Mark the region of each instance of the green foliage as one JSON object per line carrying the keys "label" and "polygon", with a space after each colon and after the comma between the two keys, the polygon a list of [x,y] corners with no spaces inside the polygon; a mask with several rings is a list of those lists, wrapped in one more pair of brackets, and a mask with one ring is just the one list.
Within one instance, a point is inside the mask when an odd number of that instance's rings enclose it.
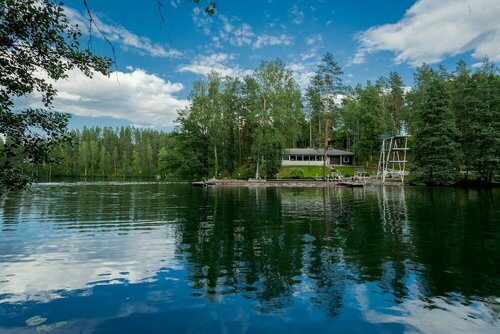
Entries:
{"label": "green foliage", "polygon": [[[204,11],[207,15],[211,16],[215,14],[217,6],[217,3],[213,1],[207,1],[207,5],[204,7]],[[198,4],[204,1],[198,0],[191,0],[194,2],[192,3]]]}
{"label": "green foliage", "polygon": [[350,145],[359,162],[372,162],[377,159],[380,151],[380,135],[393,127],[392,122],[386,118],[384,108],[381,102],[381,93],[378,87],[368,82],[365,88],[359,85],[354,89],[353,94],[346,99],[342,111],[342,115],[346,130],[350,137]]}
{"label": "green foliage", "polygon": [[[391,72],[389,75],[390,97],[389,102],[389,111],[393,124],[392,129],[395,134],[401,134],[401,128],[403,120],[404,106],[404,101],[403,82],[401,78],[397,72]],[[403,122],[407,124],[409,122]]]}
{"label": "green foliage", "polygon": [[261,166],[266,177],[276,177],[281,161],[281,155],[283,147],[291,147],[300,134],[300,123],[304,118],[302,111],[301,96],[299,87],[293,78],[293,72],[280,60],[269,62],[262,62],[252,77],[246,77],[244,91],[248,105],[250,122],[253,126],[251,138],[252,142],[251,153],[257,164],[256,178],[261,176]]}
{"label": "green foliage", "polygon": [[443,78],[430,69],[425,68],[416,73],[418,87],[422,92],[425,97],[419,106],[420,110],[418,114],[419,124],[419,129],[416,135],[415,159],[414,164],[416,177],[416,181],[429,185],[448,185],[456,182],[459,170],[458,165],[459,157],[458,134],[456,128],[454,115],[451,110],[449,103],[449,95],[448,82]]}
{"label": "green foliage", "polygon": [[54,161],[54,157],[51,153],[54,148],[64,142],[68,142],[70,138],[68,133],[65,131],[68,121],[69,115],[52,112],[47,112],[40,110],[28,109],[22,112],[12,112],[0,110],[0,132],[5,136],[6,140],[0,149],[0,189],[5,188],[11,190],[19,189],[24,187],[32,180],[22,172],[30,164],[37,164],[50,163]]}
{"label": "green foliage", "polygon": [[169,167],[169,159],[171,154],[170,153],[168,148],[166,147],[162,147],[159,152],[158,155],[158,169],[160,174],[165,175],[168,173]]}
{"label": "green foliage", "polygon": [[349,177],[354,176],[355,172],[355,167],[353,166],[336,166],[335,168],[341,175],[345,177]]}
{"label": "green foliage", "polygon": [[35,164],[49,163],[53,161],[52,148],[68,140],[66,129],[69,116],[50,112],[29,109],[13,111],[15,97],[25,96],[38,91],[42,97],[42,101],[46,107],[50,107],[56,91],[48,79],[57,80],[65,78],[67,71],[77,68],[90,77],[95,70],[106,75],[111,64],[110,59],[96,56],[88,49],[81,49],[79,43],[80,32],[76,26],[69,23],[65,15],[62,4],[51,0],[12,0],[0,2],[0,131],[7,139],[0,152],[0,188],[18,189],[27,185],[31,179],[23,173],[26,163]]}
{"label": "green foliage", "polygon": [[41,178],[56,177],[153,177],[160,174],[169,178],[179,178],[178,174],[182,169],[176,156],[179,145],[175,134],[169,134],[149,129],[134,129],[126,127],[114,129],[106,127],[102,128],[96,127],[94,128],[85,128],[81,131],[74,131],[69,134],[71,141],[64,144],[57,144],[51,155],[52,160],[57,160],[57,163],[48,163],[38,166],[25,166],[25,172],[31,172]]}
{"label": "green foliage", "polygon": [[255,175],[255,168],[253,168],[249,166],[245,166],[245,167],[236,172],[235,178],[242,180],[247,180],[254,177]]}
{"label": "green foliage", "polygon": [[278,140],[274,140],[265,143],[263,150],[263,164],[262,168],[263,174],[267,178],[276,178],[280,168],[282,160],[282,156],[283,148],[282,143]]}
{"label": "green foliage", "polygon": [[328,120],[330,127],[332,126],[337,129],[341,127],[342,121],[339,108],[335,104],[332,98],[337,95],[345,93],[346,88],[342,83],[341,76],[343,73],[342,69],[334,59],[332,53],[327,53],[321,60],[316,73],[311,79],[305,94],[307,119],[309,120],[308,147],[315,147],[319,148],[324,146],[325,128],[325,122]]}
{"label": "green foliage", "polygon": [[295,179],[303,179],[304,177],[304,172],[300,169],[294,168],[290,173],[290,178]]}
{"label": "green foliage", "polygon": [[228,77],[222,78],[216,73],[209,74],[208,80],[195,81],[191,95],[191,106],[181,111],[177,120],[182,158],[189,162],[185,173],[199,178],[216,176],[222,171],[232,174],[237,167],[242,165],[250,158],[257,162],[257,172],[267,177],[275,177],[281,162],[281,152],[284,147],[292,147],[293,143],[299,139],[303,119],[300,90],[291,72],[281,60],[270,62],[263,62],[252,76],[248,76],[243,80]]}
{"label": "green foliage", "polygon": [[486,58],[481,68],[475,73],[471,73],[462,61],[458,64],[456,74],[451,86],[452,91],[451,106],[456,116],[458,128],[460,132],[459,140],[463,155],[463,161],[467,170],[474,171],[481,182],[491,183],[493,176],[500,170],[500,79],[497,68]]}
{"label": "green foliage", "polygon": [[79,38],[81,34],[76,25],[71,25],[65,15],[62,4],[51,0],[11,0],[0,2],[0,74],[0,105],[3,110],[10,110],[14,105],[12,96],[22,96],[34,92],[39,92],[46,107],[49,107],[56,93],[54,86],[41,76],[34,74],[41,71],[50,79],[57,80],[67,77],[66,71],[77,68],[90,77],[94,70],[107,75],[111,63],[111,59],[95,56],[90,49],[80,49]]}

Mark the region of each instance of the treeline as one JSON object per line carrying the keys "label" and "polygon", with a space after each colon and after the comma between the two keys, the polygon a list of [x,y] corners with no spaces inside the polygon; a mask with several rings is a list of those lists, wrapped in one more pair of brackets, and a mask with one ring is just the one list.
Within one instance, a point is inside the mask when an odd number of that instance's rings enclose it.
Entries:
{"label": "treeline", "polygon": [[277,175],[281,162],[281,155],[284,148],[301,147],[322,148],[326,145],[341,149],[353,150],[358,156],[358,162],[375,163],[380,145],[380,134],[394,131],[398,116],[403,124],[406,120],[404,112],[404,89],[402,79],[395,72],[387,79],[381,79],[381,85],[375,86],[370,83],[365,87],[359,86],[353,89],[344,85],[341,78],[343,71],[329,52],[322,59],[315,74],[303,95],[289,68],[280,60],[262,62],[253,74],[244,78],[222,77],[215,73],[210,74],[207,79],[195,82],[190,96],[191,106],[179,112],[177,134],[174,138],[175,144],[169,150],[170,161],[168,167],[168,174],[176,178],[204,177],[218,175],[248,176],[269,178]]}
{"label": "treeline", "polygon": [[31,171],[34,175],[43,178],[60,177],[152,177],[158,174],[162,167],[160,159],[166,147],[170,145],[172,135],[164,132],[145,128],[120,127],[114,129],[110,127],[94,127],[70,132],[72,139],[70,143],[60,146],[54,153],[57,163],[40,166]]}
{"label": "treeline", "polygon": [[222,77],[216,73],[210,74],[207,79],[196,81],[189,96],[191,105],[179,111],[176,130],[169,134],[149,129],[111,128],[96,128],[73,132],[74,144],[61,147],[57,152],[61,159],[61,164],[40,167],[36,172],[42,175],[147,177],[157,175],[171,179],[195,179],[217,176],[242,177],[274,177],[280,168],[282,149],[293,147],[321,148],[325,145],[353,151],[359,164],[377,166],[382,134],[410,134],[411,156],[411,170],[415,182],[429,184],[451,184],[457,181],[461,173],[490,184],[500,167],[500,78],[498,69],[487,58],[473,72],[461,61],[452,73],[442,66],[435,68],[425,65],[416,69],[411,89],[406,87],[399,75],[395,72],[363,85],[348,88],[341,80],[342,70],[331,54],[326,54],[303,94],[289,68],[280,60],[262,62],[252,75],[242,78]]}
{"label": "treeline", "polygon": [[427,184],[454,184],[459,178],[459,172],[465,173],[466,179],[471,173],[474,179],[482,183],[490,183],[500,170],[500,78],[498,69],[488,59],[484,59],[481,65],[475,72],[471,72],[463,61],[459,62],[454,72],[450,74],[443,66],[435,70],[425,65],[417,69],[413,90],[408,96],[408,104],[415,117],[413,133],[416,133],[413,173],[417,181]]}

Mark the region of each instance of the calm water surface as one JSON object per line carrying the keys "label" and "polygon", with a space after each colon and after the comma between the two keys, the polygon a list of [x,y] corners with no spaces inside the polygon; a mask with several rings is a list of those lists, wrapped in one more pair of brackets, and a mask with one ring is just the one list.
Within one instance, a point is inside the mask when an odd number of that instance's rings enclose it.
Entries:
{"label": "calm water surface", "polygon": [[368,187],[364,189],[200,189],[185,185],[162,184],[96,183],[92,184],[40,184],[25,192],[0,197],[0,333],[178,333],[300,333],[390,333],[413,332],[440,333],[500,333],[500,192],[437,188]]}

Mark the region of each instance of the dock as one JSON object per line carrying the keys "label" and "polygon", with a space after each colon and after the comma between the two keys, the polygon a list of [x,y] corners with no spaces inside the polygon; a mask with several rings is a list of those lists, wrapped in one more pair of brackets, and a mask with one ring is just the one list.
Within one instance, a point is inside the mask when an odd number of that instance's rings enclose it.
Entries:
{"label": "dock", "polygon": [[306,180],[282,179],[264,180],[260,179],[258,180],[254,179],[244,180],[223,179],[191,182],[193,186],[198,187],[214,186],[221,187],[267,187],[290,188],[332,188],[355,187],[363,187],[364,184],[356,182],[342,182],[330,180]]}
{"label": "dock", "polygon": [[338,184],[340,184],[347,187],[363,187],[364,185],[363,183],[355,182],[341,182]]}

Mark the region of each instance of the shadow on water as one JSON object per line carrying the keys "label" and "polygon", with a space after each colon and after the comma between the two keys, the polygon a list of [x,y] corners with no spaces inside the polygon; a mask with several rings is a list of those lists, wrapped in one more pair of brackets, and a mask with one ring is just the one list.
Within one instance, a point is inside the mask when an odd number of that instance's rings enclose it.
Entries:
{"label": "shadow on water", "polygon": [[154,331],[166,328],[183,332],[202,329],[207,332],[236,332],[326,330],[338,329],[345,332],[402,332],[406,331],[439,332],[458,330],[474,332],[494,332],[499,328],[500,298],[500,227],[498,223],[500,195],[498,190],[485,191],[439,188],[371,187],[358,189],[193,188],[188,185],[135,183],[97,183],[93,184],[52,184],[35,186],[32,191],[0,197],[0,331],[36,330],[25,325],[25,320],[35,315],[41,315],[53,323],[64,322],[64,326],[49,328],[55,332],[72,330],[86,332]]}

